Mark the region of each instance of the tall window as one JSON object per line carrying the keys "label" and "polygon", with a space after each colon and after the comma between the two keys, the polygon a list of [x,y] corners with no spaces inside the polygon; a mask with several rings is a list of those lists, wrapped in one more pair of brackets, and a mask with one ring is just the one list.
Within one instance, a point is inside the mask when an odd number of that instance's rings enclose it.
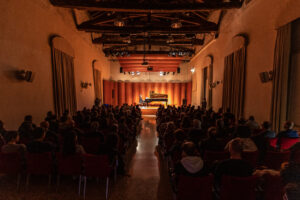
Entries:
{"label": "tall window", "polygon": [[73,50],[67,42],[63,38],[59,37],[52,38],[52,58],[53,80],[53,87],[54,97],[55,109],[57,116],[61,116],[65,110],[69,110],[71,114],[75,113],[77,108],[76,93],[74,73],[74,55]]}

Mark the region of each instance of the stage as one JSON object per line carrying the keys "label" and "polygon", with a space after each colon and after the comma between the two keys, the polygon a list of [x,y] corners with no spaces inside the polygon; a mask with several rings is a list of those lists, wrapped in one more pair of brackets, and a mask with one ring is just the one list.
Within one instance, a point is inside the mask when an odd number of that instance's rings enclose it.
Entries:
{"label": "stage", "polygon": [[156,115],[156,114],[158,107],[159,106],[147,106],[149,107],[145,106],[139,106],[140,110],[141,108],[142,114],[143,115]]}

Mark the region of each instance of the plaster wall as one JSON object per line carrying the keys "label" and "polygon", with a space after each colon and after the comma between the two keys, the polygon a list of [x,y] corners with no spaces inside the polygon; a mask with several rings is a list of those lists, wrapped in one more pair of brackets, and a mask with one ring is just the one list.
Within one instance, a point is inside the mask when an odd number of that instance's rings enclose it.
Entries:
{"label": "plaster wall", "polygon": [[[270,119],[270,115],[272,91],[272,82],[261,83],[259,76],[259,72],[269,71],[273,69],[273,60],[277,28],[300,17],[300,1],[292,0],[253,0],[248,4],[239,9],[227,11],[222,20],[219,37],[210,43],[192,59],[191,64],[195,66],[197,78],[192,81],[196,81],[197,89],[193,90],[192,103],[196,105],[200,103],[202,68],[206,67],[205,62],[205,58],[209,55],[213,56],[213,81],[223,80],[224,62],[224,58],[232,52],[234,48],[232,40],[235,35],[242,33],[247,34],[249,38],[249,43],[247,47],[245,99],[244,112],[245,118],[253,114],[259,122]],[[223,84],[219,84],[213,91],[213,108],[216,110],[222,106],[222,90]]]}
{"label": "plaster wall", "polygon": [[[59,35],[69,42],[73,48],[75,53],[74,65],[77,102],[77,108],[80,109],[92,106],[94,99],[94,93],[92,63],[94,59],[98,61],[97,68],[100,68],[103,78],[109,78],[110,74],[110,66],[109,62],[104,56],[100,47],[97,47],[91,43],[90,35],[86,33],[77,31],[71,13],[70,9],[59,8],[53,7],[48,0],[10,0],[6,1],[0,1],[0,8],[1,12],[0,23],[0,92],[1,96],[0,101],[0,120],[4,121],[6,129],[17,129],[26,114],[33,115],[34,122],[38,124],[43,120],[47,111],[54,110],[53,90],[51,56],[51,48],[49,44],[49,38],[53,35]],[[19,69],[32,70],[35,74],[35,80],[31,83],[17,80],[14,75],[14,71]],[[81,81],[91,82],[93,86],[86,89],[81,89],[80,85]]]}

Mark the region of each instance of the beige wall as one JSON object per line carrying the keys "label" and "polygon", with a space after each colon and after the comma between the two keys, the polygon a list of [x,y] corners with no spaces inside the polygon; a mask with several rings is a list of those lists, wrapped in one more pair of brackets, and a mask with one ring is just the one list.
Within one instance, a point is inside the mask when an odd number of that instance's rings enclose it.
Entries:
{"label": "beige wall", "polygon": [[[245,117],[252,115],[256,116],[258,121],[268,120],[270,116],[270,108],[272,92],[272,84],[269,82],[264,84],[260,82],[259,75],[260,72],[272,70],[273,66],[273,58],[276,35],[276,28],[285,24],[299,17],[300,17],[300,1],[292,0],[253,0],[247,5],[240,9],[228,11],[224,17],[221,24],[219,38],[211,43],[192,60],[191,65],[196,66],[197,82],[197,90],[194,90],[192,103],[199,104],[201,91],[201,69],[206,66],[204,65],[206,55],[213,55],[214,64],[213,81],[223,80],[224,58],[233,51],[232,38],[238,34],[245,33],[249,36],[249,44],[247,48],[245,102]],[[222,84],[213,89],[213,106],[215,110],[222,106]]]}
{"label": "beige wall", "polygon": [[[0,19],[0,92],[1,96],[0,101],[0,120],[3,120],[7,129],[14,129],[18,127],[26,114],[32,114],[35,123],[39,123],[44,117],[47,111],[54,110],[52,82],[51,51],[48,38],[52,35],[58,35],[65,38],[73,47],[75,54],[74,67],[75,65],[75,78],[77,101],[77,106],[79,110],[85,106],[89,107],[93,104],[94,98],[94,90],[93,86],[86,89],[80,89],[80,82],[85,81],[93,83],[92,64],[92,60],[96,60],[101,64],[97,64],[98,68],[102,71],[102,77],[107,79],[110,75],[109,62],[104,56],[100,48],[92,44],[90,39],[90,35],[86,33],[77,31],[75,26],[69,9],[56,8],[49,4],[49,0],[11,0],[0,2],[1,15]],[[36,75],[32,83],[16,81],[13,71],[18,69],[25,69],[33,71]]]}
{"label": "beige wall", "polygon": [[191,81],[191,70],[190,72],[191,67],[190,63],[182,63],[180,66],[181,70],[179,74],[176,72],[174,76],[171,72],[165,76],[161,76],[160,77],[159,72],[142,72],[139,76],[135,75],[134,76],[130,75],[127,72],[126,74],[120,73],[120,65],[118,61],[113,61],[115,62],[111,62],[111,80],[115,80],[116,81],[120,80],[122,81],[143,82],[186,82]]}

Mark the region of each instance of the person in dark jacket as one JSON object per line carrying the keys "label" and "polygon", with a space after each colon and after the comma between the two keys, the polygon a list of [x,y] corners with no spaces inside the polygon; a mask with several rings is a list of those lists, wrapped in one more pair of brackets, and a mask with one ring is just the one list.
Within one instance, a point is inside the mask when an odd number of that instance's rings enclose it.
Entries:
{"label": "person in dark jacket", "polygon": [[49,143],[44,141],[46,134],[44,129],[40,127],[39,127],[35,129],[33,133],[34,139],[33,141],[28,144],[27,145],[27,149],[29,153],[38,153],[53,152],[55,149],[55,147]]}

